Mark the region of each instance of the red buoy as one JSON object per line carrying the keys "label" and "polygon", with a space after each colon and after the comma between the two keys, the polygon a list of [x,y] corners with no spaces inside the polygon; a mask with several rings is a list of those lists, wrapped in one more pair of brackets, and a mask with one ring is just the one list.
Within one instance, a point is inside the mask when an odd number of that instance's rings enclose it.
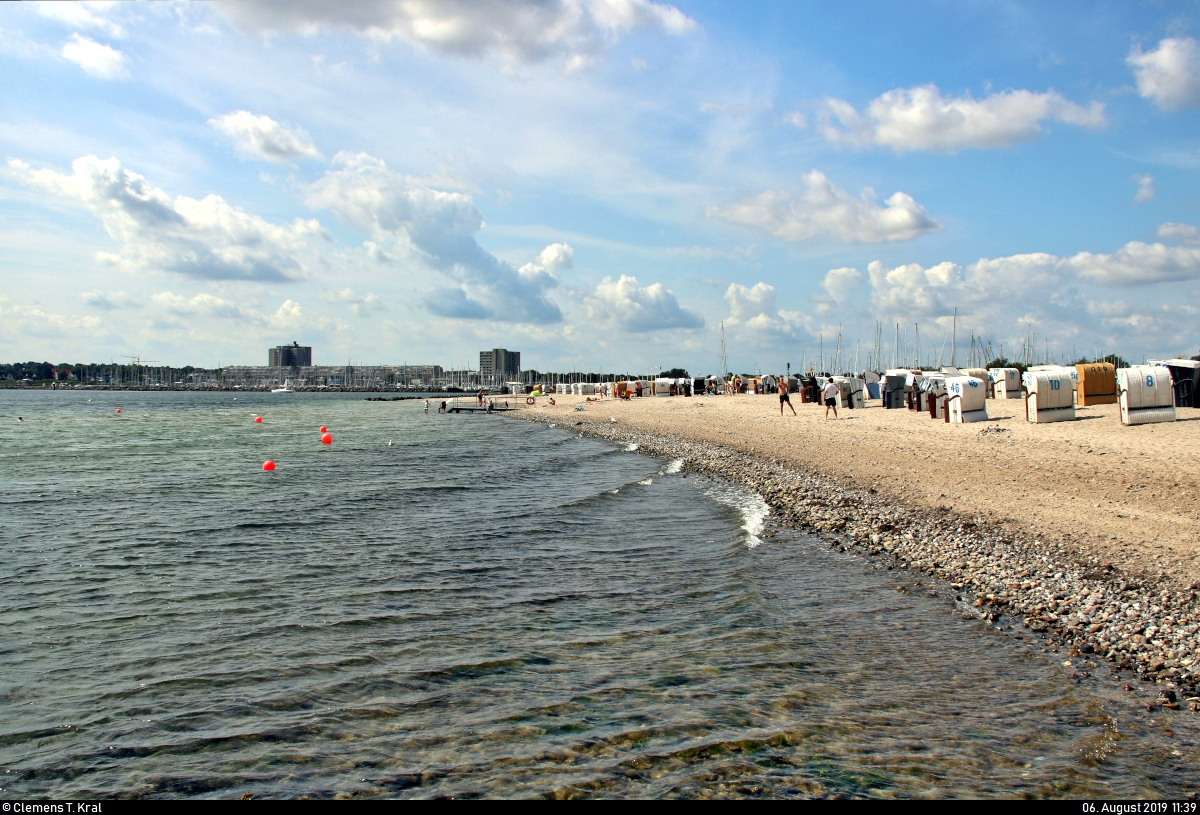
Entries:
{"label": "red buoy", "polygon": [[120,412],[121,414],[121,409],[119,408],[117,408],[115,412],[119,414]]}
{"label": "red buoy", "polygon": [[322,443],[327,445],[332,443],[332,435],[327,432],[322,435],[321,439]]}
{"label": "red buoy", "polygon": [[263,463],[262,468],[265,471],[274,471],[276,466],[273,460],[268,460]]}
{"label": "red buoy", "polygon": [[261,416],[256,416],[254,421],[257,423],[262,423],[262,421],[263,421]]}
{"label": "red buoy", "polygon": [[326,433],[327,429],[327,427],[322,425],[319,429],[320,434],[321,433]]}

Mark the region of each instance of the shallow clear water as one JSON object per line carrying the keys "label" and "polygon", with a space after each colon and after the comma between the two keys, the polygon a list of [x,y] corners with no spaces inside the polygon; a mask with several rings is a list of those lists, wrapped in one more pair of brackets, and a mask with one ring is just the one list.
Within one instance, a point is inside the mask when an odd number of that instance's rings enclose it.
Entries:
{"label": "shallow clear water", "polygon": [[[1081,680],[1038,645],[963,619],[946,595],[930,596],[915,575],[888,571],[762,520],[762,500],[734,487],[672,472],[678,468],[605,442],[496,416],[426,416],[416,402],[368,402],[351,395],[24,393],[0,394],[0,784],[5,796],[504,796],[544,795],[1183,796],[1197,775],[1197,717],[1147,711],[1100,668]],[[329,425],[334,445],[319,444],[321,424]]]}

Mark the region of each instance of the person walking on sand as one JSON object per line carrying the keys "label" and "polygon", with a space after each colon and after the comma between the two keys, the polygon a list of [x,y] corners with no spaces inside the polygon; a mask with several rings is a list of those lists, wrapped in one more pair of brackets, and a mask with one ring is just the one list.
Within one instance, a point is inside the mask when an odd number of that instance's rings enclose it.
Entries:
{"label": "person walking on sand", "polygon": [[831,377],[822,390],[822,394],[825,405],[825,418],[828,419],[829,409],[832,408],[834,412],[834,418],[838,419],[837,410],[837,402],[839,394],[839,389]]}
{"label": "person walking on sand", "polygon": [[781,418],[784,414],[784,403],[792,410],[794,417],[796,412],[790,401],[789,392],[789,384],[786,378],[780,377],[778,380],[778,388]]}

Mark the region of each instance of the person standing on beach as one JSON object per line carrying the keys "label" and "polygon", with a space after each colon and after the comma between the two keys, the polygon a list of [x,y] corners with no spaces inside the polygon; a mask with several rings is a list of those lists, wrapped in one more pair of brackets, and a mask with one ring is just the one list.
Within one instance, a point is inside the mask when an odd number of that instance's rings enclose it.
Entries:
{"label": "person standing on beach", "polygon": [[479,407],[483,407],[484,399],[484,391],[481,387],[477,393],[477,403]]}
{"label": "person standing on beach", "polygon": [[790,388],[787,378],[780,377],[778,380],[778,388],[781,418],[784,414],[784,403],[792,410],[794,417],[796,412],[790,401],[789,392]]}
{"label": "person standing on beach", "polygon": [[837,402],[839,394],[839,389],[831,377],[827,382],[822,391],[825,404],[825,418],[828,419],[829,409],[832,408],[834,412],[834,418],[838,419],[837,410]]}

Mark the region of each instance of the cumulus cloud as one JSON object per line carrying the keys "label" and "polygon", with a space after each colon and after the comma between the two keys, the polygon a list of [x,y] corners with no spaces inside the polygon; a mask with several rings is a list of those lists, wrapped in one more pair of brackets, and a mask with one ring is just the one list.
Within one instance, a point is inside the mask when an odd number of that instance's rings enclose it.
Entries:
{"label": "cumulus cloud", "polygon": [[758,282],[752,288],[731,282],[723,296],[730,308],[730,316],[725,322],[741,332],[769,337],[794,337],[803,326],[803,315],[799,312],[779,310],[776,305],[776,288],[764,282]]}
{"label": "cumulus cloud", "polygon": [[1093,102],[1087,108],[1071,102],[1055,92],[1038,93],[1025,90],[1009,90],[978,99],[969,96],[947,97],[933,84],[906,89],[894,89],[873,100],[863,114],[844,100],[828,99],[822,114],[822,131],[826,138],[838,146],[863,148],[877,146],[889,147],[898,152],[913,150],[952,152],[966,148],[985,149],[1005,147],[1038,136],[1043,121],[1058,121],[1097,130],[1106,126],[1103,103]]}
{"label": "cumulus cloud", "polygon": [[110,36],[120,38],[125,35],[123,28],[105,15],[119,7],[118,2],[103,0],[80,0],[76,2],[36,2],[37,11],[39,15],[65,24],[75,28],[89,28],[102,31]]}
{"label": "cumulus cloud", "polygon": [[1131,180],[1138,184],[1138,188],[1133,199],[1133,203],[1143,203],[1153,200],[1155,196],[1154,181],[1154,176],[1145,174],[1132,176]]}
{"label": "cumulus cloud", "polygon": [[848,243],[871,243],[909,240],[923,233],[941,229],[941,225],[927,214],[924,208],[904,192],[896,192],[881,205],[876,202],[874,192],[868,188],[857,199],[835,185],[822,173],[814,170],[803,177],[804,190],[796,196],[787,191],[766,191],[744,199],[728,207],[708,207],[707,216],[768,233],[788,242],[799,242],[822,236]]}
{"label": "cumulus cloud", "polygon": [[88,75],[102,79],[122,79],[128,77],[128,71],[126,67],[127,58],[124,53],[107,45],[99,43],[84,35],[76,33],[62,46],[60,53],[62,57],[76,64]]}
{"label": "cumulus cloud", "polygon": [[31,338],[54,339],[72,336],[95,336],[102,328],[102,324],[98,318],[86,315],[67,315],[48,311],[39,306],[16,303],[4,296],[0,296],[0,335],[8,338],[12,343],[26,342]]}
{"label": "cumulus cloud", "polygon": [[326,209],[379,244],[388,244],[396,255],[405,255],[447,276],[456,285],[437,289],[424,299],[426,307],[437,315],[467,319],[491,318],[515,322],[553,322],[563,319],[559,306],[546,295],[560,283],[555,270],[566,266],[574,252],[564,244],[547,247],[539,256],[539,262],[526,264],[519,269],[498,259],[478,245],[475,236],[484,226],[483,218],[469,194],[436,190],[413,178],[393,171],[381,160],[365,154],[338,153],[331,169],[308,189],[307,203],[315,209]]}
{"label": "cumulus cloud", "polygon": [[691,329],[703,327],[704,322],[701,316],[681,306],[673,293],[659,283],[642,286],[635,277],[622,275],[616,280],[606,276],[585,299],[588,321],[608,324],[629,332],[642,333],[667,329]]}
{"label": "cumulus cloud", "polygon": [[839,303],[843,303],[848,300],[852,290],[862,282],[862,276],[857,268],[843,267],[829,270],[823,280],[822,285],[834,300]]}
{"label": "cumulus cloud", "polygon": [[1063,258],[1047,253],[1029,253],[978,261],[965,267],[948,261],[927,268],[915,263],[888,268],[876,260],[868,265],[873,310],[879,315],[935,316],[947,314],[954,306],[980,309],[1017,304],[1064,304],[1074,296],[1071,289],[1083,281],[1115,286],[1137,286],[1200,279],[1200,248],[1171,247],[1134,241],[1109,254],[1082,252]]}
{"label": "cumulus cloud", "polygon": [[190,298],[167,291],[150,295],[150,304],[153,311],[161,313],[165,312],[176,316],[232,319],[260,323],[265,321],[256,311],[244,307],[234,302],[206,293],[197,294]]}
{"label": "cumulus cloud", "polygon": [[1190,245],[1200,244],[1200,230],[1195,226],[1178,223],[1164,223],[1157,228],[1157,237],[1162,239],[1175,241]]}
{"label": "cumulus cloud", "polygon": [[71,175],[48,169],[36,170],[18,160],[9,160],[10,170],[26,184],[61,197],[80,202],[100,217],[109,235],[122,244],[122,254],[99,253],[98,258],[132,270],[155,269],[206,280],[247,280],[280,282],[306,276],[304,260],[313,239],[324,234],[317,221],[296,219],[289,225],[274,224],[229,204],[217,194],[198,200],[181,195],[172,200],[164,191],[150,185],[144,177],[122,166],[116,158],[102,160],[93,155],[74,160]]}
{"label": "cumulus cloud", "polygon": [[1200,248],[1170,247],[1160,243],[1148,244],[1132,241],[1111,254],[1095,254],[1083,251],[1063,262],[1082,277],[1110,285],[1130,286],[1195,279],[1200,277]]}
{"label": "cumulus cloud", "polygon": [[[871,291],[869,310],[876,319],[907,324],[920,321],[923,336],[940,341],[939,330],[949,333],[952,311],[957,308],[960,342],[965,332],[1019,343],[1030,326],[1053,343],[1081,338],[1090,343],[1099,336],[1133,342],[1144,348],[1169,339],[1172,349],[1186,335],[1194,339],[1194,316],[1188,316],[1175,298],[1165,303],[1155,295],[1149,304],[1128,303],[1125,299],[1088,296],[1089,283],[1129,287],[1200,278],[1200,249],[1175,248],[1130,242],[1112,254],[1081,253],[1064,258],[1043,252],[986,259],[964,266],[949,261],[926,267],[916,263],[888,267],[877,261],[867,265]],[[941,326],[929,333],[928,324]]]}
{"label": "cumulus cloud", "polygon": [[362,295],[356,294],[352,288],[344,288],[334,292],[327,292],[323,297],[329,302],[346,305],[352,313],[363,318],[369,317],[371,312],[386,310],[382,300],[372,292]]}
{"label": "cumulus cloud", "polygon": [[321,154],[305,131],[300,128],[287,128],[265,115],[256,115],[244,110],[240,110],[207,120],[208,124],[233,139],[235,151],[245,158],[260,159],[282,164],[291,164],[294,160],[304,158],[322,158]]}
{"label": "cumulus cloud", "polygon": [[152,294],[149,299],[149,306],[160,324],[171,325],[170,317],[191,321],[216,319],[232,321],[244,326],[278,332],[283,331],[322,331],[345,325],[325,317],[311,313],[294,300],[286,299],[274,312],[264,313],[248,306],[206,293],[201,293],[190,297],[166,291]]}
{"label": "cumulus cloud", "polygon": [[295,2],[244,2],[221,4],[218,8],[242,28],[258,32],[286,29],[308,35],[322,29],[340,29],[384,41],[398,38],[430,50],[473,57],[496,56],[513,63],[532,63],[560,57],[568,68],[585,67],[590,57],[618,41],[625,33],[639,28],[656,29],[672,35],[684,35],[694,30],[697,23],[673,6],[641,0],[383,0],[379,2],[329,3],[314,0]]}
{"label": "cumulus cloud", "polygon": [[1126,60],[1134,73],[1139,94],[1161,108],[1167,110],[1200,106],[1200,47],[1194,38],[1163,38],[1154,50],[1143,53],[1139,48],[1130,53]]}
{"label": "cumulus cloud", "polygon": [[548,246],[540,252],[536,260],[536,264],[550,272],[556,274],[561,271],[573,268],[574,249],[568,244],[562,243],[556,243]]}

